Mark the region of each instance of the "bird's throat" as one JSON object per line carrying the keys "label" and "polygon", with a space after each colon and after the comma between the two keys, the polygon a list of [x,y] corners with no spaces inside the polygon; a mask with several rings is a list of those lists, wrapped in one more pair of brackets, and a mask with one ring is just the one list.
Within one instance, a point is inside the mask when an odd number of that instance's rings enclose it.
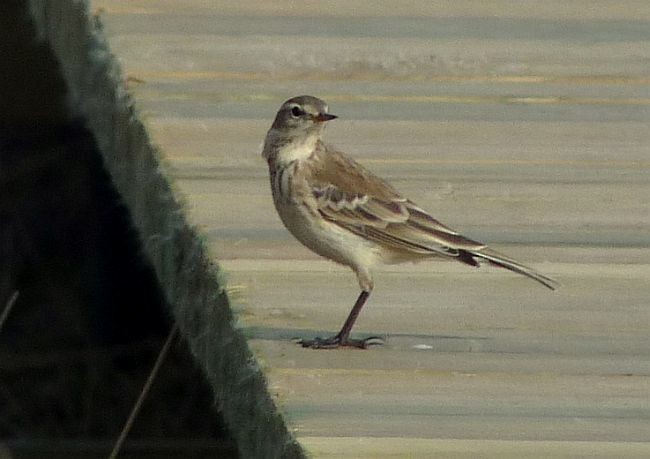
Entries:
{"label": "bird's throat", "polygon": [[319,133],[303,133],[300,136],[282,135],[273,129],[267,134],[264,150],[264,157],[268,159],[272,158],[277,165],[286,165],[296,160],[303,160],[309,158],[315,150],[320,137]]}

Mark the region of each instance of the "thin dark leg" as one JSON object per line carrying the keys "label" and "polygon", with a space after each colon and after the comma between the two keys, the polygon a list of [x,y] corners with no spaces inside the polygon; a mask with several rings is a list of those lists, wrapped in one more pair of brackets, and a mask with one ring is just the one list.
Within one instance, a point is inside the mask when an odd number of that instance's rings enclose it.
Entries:
{"label": "thin dark leg", "polygon": [[337,333],[336,337],[340,342],[344,342],[348,341],[351,330],[359,315],[362,308],[367,300],[369,296],[370,292],[364,290],[360,294],[357,299],[350,313],[338,334]]}
{"label": "thin dark leg", "polygon": [[369,296],[371,292],[363,290],[360,294],[355,303],[350,313],[338,334],[336,336],[328,338],[316,338],[312,340],[308,340],[304,339],[299,341],[302,346],[317,349],[334,349],[342,346],[360,348],[364,349],[373,344],[382,344],[383,340],[378,337],[371,337],[360,340],[350,339],[349,336],[355,322],[359,316],[360,312]]}

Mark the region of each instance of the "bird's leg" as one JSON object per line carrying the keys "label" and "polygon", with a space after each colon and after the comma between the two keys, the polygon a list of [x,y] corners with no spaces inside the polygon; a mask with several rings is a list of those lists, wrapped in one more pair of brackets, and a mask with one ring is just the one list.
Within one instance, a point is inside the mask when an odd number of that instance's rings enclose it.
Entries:
{"label": "bird's leg", "polygon": [[334,338],[341,343],[349,342],[349,336],[354,325],[360,313],[362,308],[367,300],[369,296],[370,292],[363,290],[358,297],[351,311],[338,334]]}
{"label": "bird's leg", "polygon": [[370,294],[370,291],[362,290],[345,322],[338,334],[333,337],[327,338],[316,338],[312,340],[308,340],[304,339],[299,341],[302,346],[314,349],[334,349],[340,347],[352,347],[365,349],[370,345],[383,343],[382,338],[373,336],[363,339],[351,339],[349,336],[355,322],[359,315],[361,310]]}

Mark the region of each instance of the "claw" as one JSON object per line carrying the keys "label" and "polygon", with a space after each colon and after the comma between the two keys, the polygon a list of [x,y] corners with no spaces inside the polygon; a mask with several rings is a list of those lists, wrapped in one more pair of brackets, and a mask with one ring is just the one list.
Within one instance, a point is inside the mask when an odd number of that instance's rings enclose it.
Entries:
{"label": "claw", "polygon": [[370,346],[381,346],[385,344],[386,343],[386,339],[382,337],[378,336],[372,336],[364,339],[366,348]]}
{"label": "claw", "polygon": [[353,339],[349,338],[342,340],[337,336],[327,338],[323,338],[317,337],[313,339],[302,339],[296,342],[305,348],[316,349],[336,349],[340,347],[348,347],[360,349],[366,349],[371,346],[385,344],[385,340],[378,336],[373,336],[362,339]]}

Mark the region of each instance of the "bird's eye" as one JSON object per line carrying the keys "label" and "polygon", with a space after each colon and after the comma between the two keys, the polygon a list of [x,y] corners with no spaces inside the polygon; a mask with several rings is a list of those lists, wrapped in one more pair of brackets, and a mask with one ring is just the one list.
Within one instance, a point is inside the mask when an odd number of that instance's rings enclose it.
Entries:
{"label": "bird's eye", "polygon": [[291,109],[291,113],[293,117],[298,117],[304,114],[304,112],[300,107],[296,106],[295,106]]}

